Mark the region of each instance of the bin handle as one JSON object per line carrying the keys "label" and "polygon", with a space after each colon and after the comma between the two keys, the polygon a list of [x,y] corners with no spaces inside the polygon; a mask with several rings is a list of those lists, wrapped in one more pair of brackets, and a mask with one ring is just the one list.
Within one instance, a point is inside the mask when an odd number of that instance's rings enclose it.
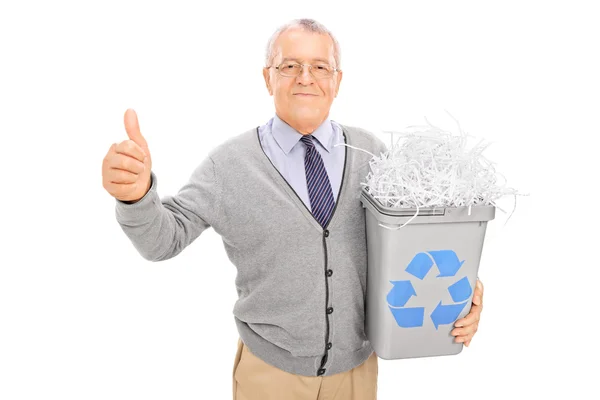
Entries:
{"label": "bin handle", "polygon": [[380,222],[379,221],[378,225],[389,230],[398,230],[402,228],[413,220],[417,215],[415,214],[414,216],[407,221],[402,225],[398,227],[389,227],[385,225],[384,225]]}
{"label": "bin handle", "polygon": [[408,210],[393,210],[393,213],[389,213],[384,211],[390,211],[389,207],[383,207],[379,204],[377,204],[375,199],[371,196],[363,189],[363,198],[364,198],[381,213],[388,216],[398,216],[402,217],[407,216],[413,216],[413,218],[416,216],[445,216],[445,207],[438,208],[437,207],[425,209],[417,207],[415,213],[414,209]]}
{"label": "bin handle", "polygon": [[[445,208],[436,208],[432,209],[418,209],[418,216],[444,216],[445,214]],[[385,213],[383,212],[381,213],[390,216],[401,216],[399,217],[410,216],[415,215],[415,211],[410,210],[412,211],[397,211],[399,212],[393,214],[389,213]]]}

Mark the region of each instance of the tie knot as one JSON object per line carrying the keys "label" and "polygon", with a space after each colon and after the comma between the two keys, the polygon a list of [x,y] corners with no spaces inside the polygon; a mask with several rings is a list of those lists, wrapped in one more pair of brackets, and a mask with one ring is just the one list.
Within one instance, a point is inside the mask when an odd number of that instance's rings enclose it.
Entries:
{"label": "tie knot", "polygon": [[312,135],[302,135],[301,139],[300,139],[309,149],[314,147],[314,144],[312,140],[311,141]]}

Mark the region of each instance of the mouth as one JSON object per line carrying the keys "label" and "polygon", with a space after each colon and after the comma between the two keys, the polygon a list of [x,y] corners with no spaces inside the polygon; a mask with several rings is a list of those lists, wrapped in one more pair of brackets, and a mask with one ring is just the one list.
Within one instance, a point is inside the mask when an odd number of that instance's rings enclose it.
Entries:
{"label": "mouth", "polygon": [[297,96],[304,97],[316,96],[317,95],[305,93],[296,93],[293,95]]}

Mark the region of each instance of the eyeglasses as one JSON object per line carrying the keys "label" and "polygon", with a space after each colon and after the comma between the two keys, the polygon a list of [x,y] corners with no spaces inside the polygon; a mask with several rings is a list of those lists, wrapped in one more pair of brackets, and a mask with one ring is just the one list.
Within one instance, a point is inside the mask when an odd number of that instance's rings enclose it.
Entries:
{"label": "eyeglasses", "polygon": [[317,79],[321,79],[331,77],[335,72],[340,70],[327,64],[320,63],[318,64],[302,64],[290,62],[286,62],[276,66],[269,66],[268,68],[276,68],[279,74],[285,77],[295,77],[299,76],[302,72],[303,65],[309,67],[309,72]]}

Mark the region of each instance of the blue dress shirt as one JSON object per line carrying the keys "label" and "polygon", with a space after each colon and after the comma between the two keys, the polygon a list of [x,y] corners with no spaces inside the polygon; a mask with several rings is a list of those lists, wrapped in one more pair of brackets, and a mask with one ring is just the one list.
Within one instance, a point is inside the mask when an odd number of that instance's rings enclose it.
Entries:
{"label": "blue dress shirt", "polygon": [[[302,200],[312,213],[308,192],[304,163],[306,147],[300,140],[302,135],[276,115],[265,124],[259,127],[259,137],[262,148],[273,164]],[[334,120],[326,119],[312,134],[316,140],[315,146],[321,156],[331,184],[334,200],[336,201],[341,184],[345,159],[346,146],[333,146],[338,143],[345,143],[341,127]]]}

